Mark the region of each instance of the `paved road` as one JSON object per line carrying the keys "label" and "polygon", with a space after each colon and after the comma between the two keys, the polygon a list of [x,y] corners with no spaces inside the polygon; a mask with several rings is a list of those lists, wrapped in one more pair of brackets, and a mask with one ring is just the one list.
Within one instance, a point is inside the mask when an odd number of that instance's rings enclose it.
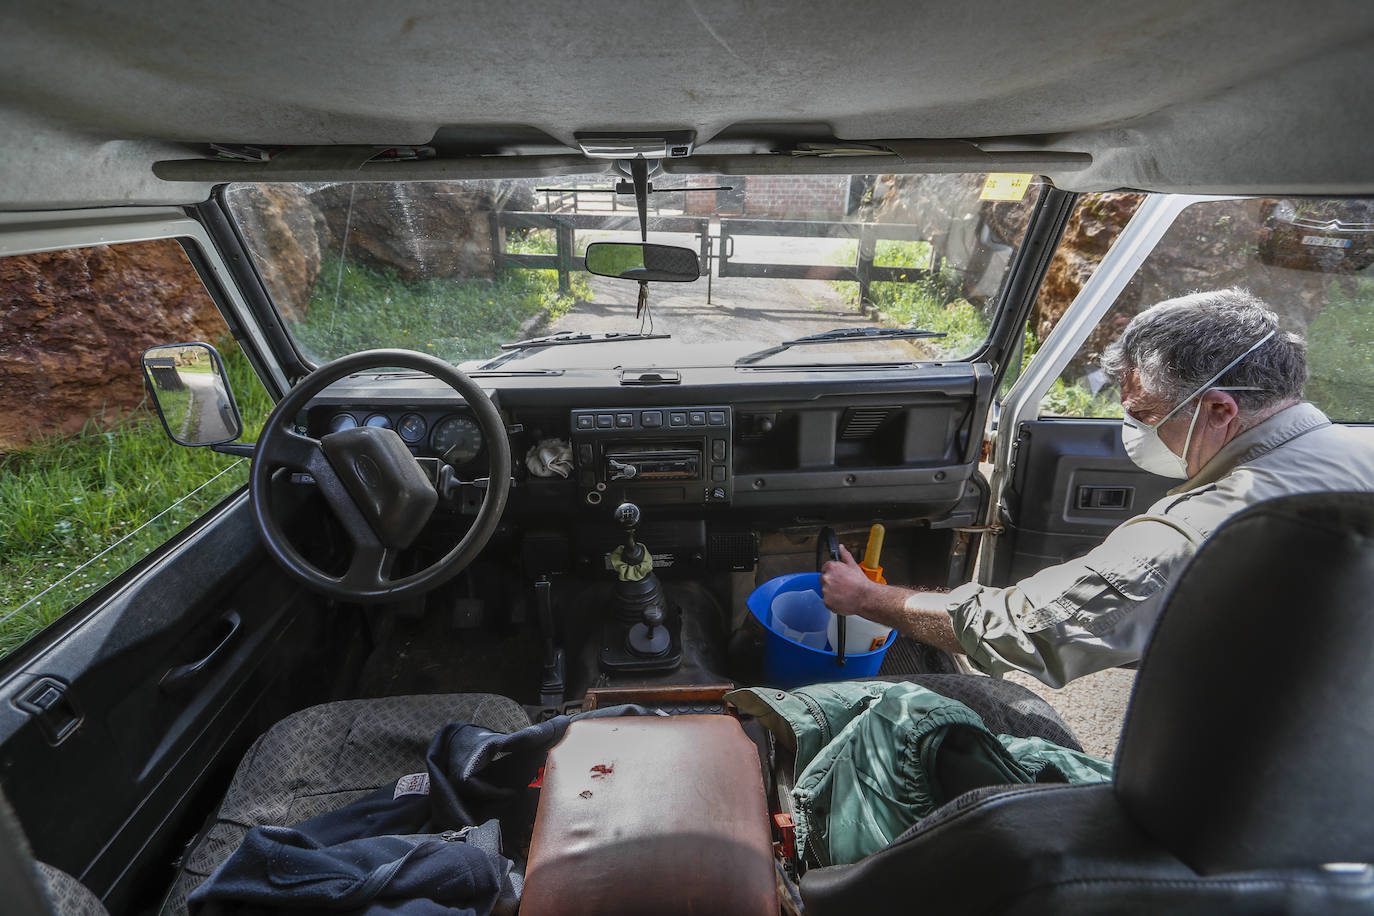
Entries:
{"label": "paved road", "polygon": [[1061,689],[1050,688],[1030,676],[1017,673],[1007,675],[1006,679],[1027,687],[1042,697],[1056,709],[1074,732],[1088,753],[1110,760],[1114,757],[1127,707],[1137,672],[1123,669],[1109,669],[1072,681]]}
{"label": "paved road", "polygon": [[195,418],[188,417],[180,436],[187,441],[221,441],[228,437],[231,431],[219,410],[220,399],[223,395],[221,384],[213,373],[181,372],[180,377],[191,391],[193,398],[192,412]]}
{"label": "paved road", "polygon": [[[707,304],[705,278],[689,284],[651,283],[649,300],[654,332],[671,334],[674,341],[690,344],[741,342],[748,348],[769,346],[786,340],[839,328],[868,326],[876,323],[847,304],[827,281],[789,280],[732,277],[712,280],[711,302]],[[574,310],[537,333],[555,333],[562,330],[624,332],[638,330],[641,322],[634,315],[639,286],[634,282],[590,276],[594,301],[578,304]],[[913,360],[929,357],[922,344],[902,341],[885,341],[866,344],[841,344],[832,357],[851,361]]]}

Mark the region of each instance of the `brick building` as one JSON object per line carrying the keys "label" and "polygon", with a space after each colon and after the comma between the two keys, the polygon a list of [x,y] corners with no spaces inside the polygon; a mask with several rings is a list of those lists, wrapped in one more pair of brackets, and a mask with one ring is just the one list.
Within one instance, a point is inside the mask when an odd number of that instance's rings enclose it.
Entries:
{"label": "brick building", "polygon": [[691,183],[698,186],[727,185],[732,190],[685,192],[685,207],[687,215],[719,215],[779,219],[842,219],[849,207],[851,177],[846,175],[780,176],[756,176],[727,177],[718,179],[706,177],[694,178]]}

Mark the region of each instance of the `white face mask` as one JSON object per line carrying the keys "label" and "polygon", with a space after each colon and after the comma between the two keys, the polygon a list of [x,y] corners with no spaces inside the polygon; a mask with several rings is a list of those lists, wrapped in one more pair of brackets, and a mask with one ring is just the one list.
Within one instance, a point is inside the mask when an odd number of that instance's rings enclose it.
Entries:
{"label": "white face mask", "polygon": [[1122,441],[1127,454],[1136,465],[1147,472],[1174,479],[1188,479],[1187,457],[1194,429],[1202,406],[1199,400],[1186,436],[1182,455],[1174,453],[1159,437],[1158,429],[1191,400],[1209,390],[1228,391],[1245,391],[1264,390],[1253,386],[1213,386],[1213,383],[1273,336],[1278,331],[1271,331],[1228,364],[1194,392],[1182,400],[1153,425],[1143,423],[1127,413],[1123,418]]}

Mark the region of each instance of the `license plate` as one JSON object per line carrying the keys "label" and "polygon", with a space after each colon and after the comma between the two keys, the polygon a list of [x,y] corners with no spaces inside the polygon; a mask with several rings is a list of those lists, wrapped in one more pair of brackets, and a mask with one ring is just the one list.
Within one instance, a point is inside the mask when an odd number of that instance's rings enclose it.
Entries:
{"label": "license plate", "polygon": [[1351,240],[1318,236],[1304,236],[1302,239],[1302,245],[1311,246],[1335,248],[1347,248],[1351,245]]}

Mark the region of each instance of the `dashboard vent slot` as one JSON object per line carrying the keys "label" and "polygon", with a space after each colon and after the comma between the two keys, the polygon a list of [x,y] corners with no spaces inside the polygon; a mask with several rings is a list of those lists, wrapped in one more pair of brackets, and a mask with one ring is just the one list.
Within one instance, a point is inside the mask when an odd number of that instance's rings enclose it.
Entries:
{"label": "dashboard vent slot", "polygon": [[622,369],[620,377],[621,386],[671,385],[680,384],[681,376],[678,371],[669,369]]}
{"label": "dashboard vent slot", "polygon": [[844,440],[861,440],[869,438],[889,419],[898,408],[894,407],[858,407],[847,409],[842,417],[838,439]]}

